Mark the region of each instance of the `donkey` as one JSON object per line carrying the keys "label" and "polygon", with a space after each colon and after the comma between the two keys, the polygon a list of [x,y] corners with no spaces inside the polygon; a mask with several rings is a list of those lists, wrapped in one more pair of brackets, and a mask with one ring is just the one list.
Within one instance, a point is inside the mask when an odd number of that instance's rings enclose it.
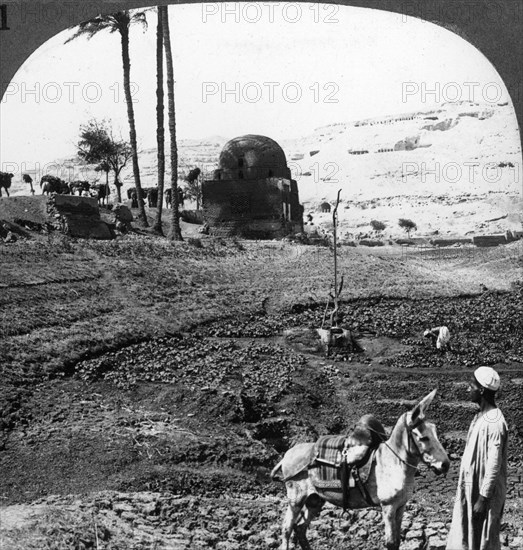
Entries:
{"label": "donkey", "polygon": [[[388,550],[399,550],[401,525],[404,509],[413,492],[415,475],[419,462],[423,461],[437,474],[447,473],[450,463],[446,453],[438,439],[434,424],[425,421],[425,413],[436,393],[435,389],[415,406],[412,411],[404,413],[398,420],[389,438],[381,443],[376,450],[365,487],[360,490],[356,487],[349,489],[345,505],[352,509],[381,506],[385,530],[385,545]],[[301,443],[290,449],[272,471],[271,476],[275,480],[283,471],[292,472],[284,481],[287,489],[288,505],[282,525],[281,550],[288,550],[291,533],[295,532],[300,547],[304,550],[311,550],[306,535],[307,529],[312,520],[317,517],[326,501],[338,506],[344,506],[344,500],[341,492],[318,488],[319,476],[317,465],[309,459],[314,455],[314,443]]]}

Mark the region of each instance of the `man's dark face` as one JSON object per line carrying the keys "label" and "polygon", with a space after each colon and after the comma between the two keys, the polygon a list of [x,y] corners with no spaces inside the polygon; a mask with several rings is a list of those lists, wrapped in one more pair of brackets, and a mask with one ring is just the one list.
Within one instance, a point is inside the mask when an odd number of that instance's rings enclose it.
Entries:
{"label": "man's dark face", "polygon": [[479,384],[475,378],[471,378],[473,379],[469,382],[469,389],[468,387],[470,401],[476,403],[480,403],[483,391],[483,387]]}

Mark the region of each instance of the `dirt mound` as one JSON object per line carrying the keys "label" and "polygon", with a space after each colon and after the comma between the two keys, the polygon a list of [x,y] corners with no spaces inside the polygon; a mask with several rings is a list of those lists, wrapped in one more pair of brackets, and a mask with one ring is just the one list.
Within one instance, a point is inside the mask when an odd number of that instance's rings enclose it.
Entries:
{"label": "dirt mound", "polygon": [[6,221],[16,223],[19,221],[24,221],[34,225],[44,226],[50,221],[47,211],[47,196],[14,196],[0,199],[0,219]]}
{"label": "dirt mound", "polygon": [[0,201],[0,219],[15,224],[20,228],[24,228],[31,231],[48,233],[52,231],[59,231],[73,237],[103,239],[110,239],[112,235],[108,225],[101,220],[97,201],[93,199],[71,195],[51,195],[50,197],[44,196],[19,196],[4,198]]}

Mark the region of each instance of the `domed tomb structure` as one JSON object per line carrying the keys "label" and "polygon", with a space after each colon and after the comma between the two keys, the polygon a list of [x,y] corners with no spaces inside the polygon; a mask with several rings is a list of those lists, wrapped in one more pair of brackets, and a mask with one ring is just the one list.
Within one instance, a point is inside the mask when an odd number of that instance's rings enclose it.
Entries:
{"label": "domed tomb structure", "polygon": [[299,203],[297,181],[292,180],[284,152],[276,142],[268,137],[256,135],[245,135],[231,140],[225,144],[219,158],[219,168],[214,171],[213,179],[203,181],[202,190],[203,216],[211,234],[222,236],[240,236],[246,238],[279,238],[303,230],[303,208]]}

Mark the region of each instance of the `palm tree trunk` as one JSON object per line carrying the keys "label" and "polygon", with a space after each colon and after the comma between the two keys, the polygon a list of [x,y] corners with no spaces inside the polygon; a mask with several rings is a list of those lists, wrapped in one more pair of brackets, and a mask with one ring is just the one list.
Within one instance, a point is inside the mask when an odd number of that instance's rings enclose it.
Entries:
{"label": "palm tree trunk", "polygon": [[157,103],[156,109],[157,117],[157,151],[158,173],[158,199],[156,220],[154,226],[154,230],[160,234],[163,234],[162,225],[162,215],[164,188],[165,164],[165,139],[164,116],[164,100],[163,77],[163,11],[158,7],[157,39],[156,44],[157,80],[157,91],[156,89]]}
{"label": "palm tree trunk", "polygon": [[115,175],[114,182],[117,194],[117,202],[120,203],[122,202],[121,193],[121,185],[117,175]]}
{"label": "palm tree trunk", "polygon": [[132,162],[134,178],[138,201],[139,217],[145,227],[148,227],[148,224],[146,215],[140,178],[140,174],[138,160],[137,143],[134,112],[130,84],[130,67],[129,44],[129,33],[128,28],[120,30],[121,37],[123,69],[124,77],[124,90],[127,107],[127,111],[130,130],[130,142],[132,150]]}
{"label": "palm tree trunk", "polygon": [[163,18],[163,35],[166,58],[168,101],[168,109],[170,140],[171,166],[171,185],[172,207],[172,227],[171,240],[183,240],[181,233],[180,222],[178,188],[177,182],[178,178],[178,159],[176,137],[175,102],[174,99],[174,77],[172,56],[168,16],[168,6],[161,6]]}

